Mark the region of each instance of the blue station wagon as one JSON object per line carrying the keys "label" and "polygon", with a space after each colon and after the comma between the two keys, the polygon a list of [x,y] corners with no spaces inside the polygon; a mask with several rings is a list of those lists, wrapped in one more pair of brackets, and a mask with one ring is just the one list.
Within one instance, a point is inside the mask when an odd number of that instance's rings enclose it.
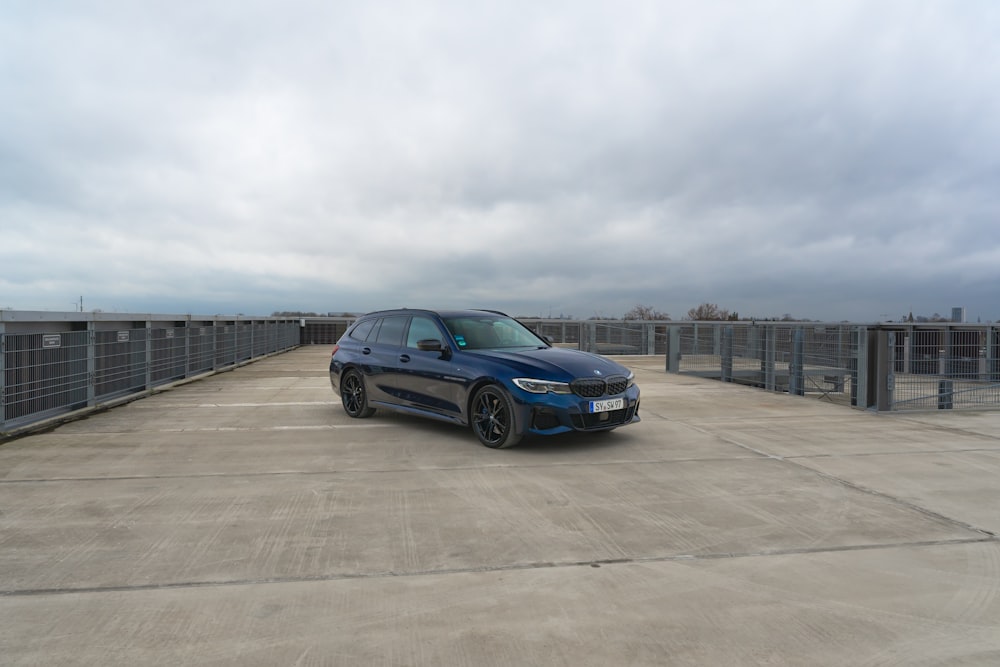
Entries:
{"label": "blue station wagon", "polygon": [[525,434],[548,435],[574,431],[603,432],[638,421],[639,391],[631,371],[610,359],[590,353],[556,347],[513,318],[499,312],[474,310],[442,311],[405,309],[374,312],[360,317],[339,340],[332,355],[329,371],[332,388],[341,398],[345,412],[352,418],[367,418],[379,407],[471,427],[481,444],[495,449],[516,445]]}

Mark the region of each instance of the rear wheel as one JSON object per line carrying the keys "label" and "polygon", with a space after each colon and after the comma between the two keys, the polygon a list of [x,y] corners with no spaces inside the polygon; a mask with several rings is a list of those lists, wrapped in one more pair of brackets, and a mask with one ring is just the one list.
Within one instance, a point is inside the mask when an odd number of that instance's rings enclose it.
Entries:
{"label": "rear wheel", "polygon": [[341,382],[341,398],[346,413],[353,418],[368,418],[375,412],[374,408],[368,407],[367,398],[362,376],[356,371],[350,370],[344,373]]}
{"label": "rear wheel", "polygon": [[473,430],[480,442],[484,445],[491,448],[505,448],[517,444],[521,439],[521,435],[516,432],[513,408],[512,402],[504,390],[496,385],[488,385],[478,390],[473,398],[471,420]]}

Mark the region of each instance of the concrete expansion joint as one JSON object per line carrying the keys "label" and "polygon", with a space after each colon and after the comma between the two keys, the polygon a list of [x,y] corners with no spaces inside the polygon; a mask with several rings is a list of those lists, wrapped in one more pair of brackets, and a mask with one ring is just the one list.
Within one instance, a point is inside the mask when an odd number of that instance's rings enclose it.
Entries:
{"label": "concrete expansion joint", "polygon": [[408,578],[462,574],[476,574],[583,567],[597,569],[604,566],[762,558],[816,554],[885,550],[903,548],[926,548],[991,543],[1000,543],[1000,538],[987,531],[978,531],[985,534],[981,537],[936,540],[793,548],[747,552],[721,552],[698,554],[676,554],[642,557],[625,557],[571,561],[535,562],[471,568],[448,568],[432,570],[398,571],[393,570],[367,573],[335,573],[324,575],[277,577],[261,579],[244,579],[82,587],[68,587],[44,589],[16,589],[0,590],[0,597],[33,597],[91,593],[98,594],[219,587],[230,587],[358,580],[372,580],[392,578]]}
{"label": "concrete expansion joint", "polygon": [[995,533],[971,524],[953,518],[893,495],[870,488],[812,468],[793,460],[786,460],[790,465],[794,465],[847,488],[895,503],[934,519],[957,527],[984,535],[991,539],[998,537]]}

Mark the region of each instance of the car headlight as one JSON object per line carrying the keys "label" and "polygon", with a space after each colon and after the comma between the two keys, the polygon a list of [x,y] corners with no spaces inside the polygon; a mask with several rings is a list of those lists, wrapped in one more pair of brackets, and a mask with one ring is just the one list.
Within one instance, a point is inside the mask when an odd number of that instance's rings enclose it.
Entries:
{"label": "car headlight", "polygon": [[627,379],[627,387],[632,387],[635,383],[635,377],[634,372],[630,371],[628,374]]}
{"label": "car headlight", "polygon": [[568,394],[572,393],[568,383],[536,379],[524,378],[513,378],[513,383],[521,389],[531,393],[542,394],[549,393],[564,394]]}

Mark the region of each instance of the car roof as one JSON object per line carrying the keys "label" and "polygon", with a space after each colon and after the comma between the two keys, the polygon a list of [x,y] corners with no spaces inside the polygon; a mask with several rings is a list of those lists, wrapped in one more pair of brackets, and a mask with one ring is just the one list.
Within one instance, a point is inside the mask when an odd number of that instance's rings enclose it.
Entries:
{"label": "car roof", "polygon": [[505,313],[496,310],[474,309],[438,310],[422,309],[400,308],[402,309],[392,309],[369,312],[360,317],[366,318],[378,316],[397,315],[424,314],[436,315],[443,318],[466,317],[480,317],[492,315],[496,315],[508,317]]}

